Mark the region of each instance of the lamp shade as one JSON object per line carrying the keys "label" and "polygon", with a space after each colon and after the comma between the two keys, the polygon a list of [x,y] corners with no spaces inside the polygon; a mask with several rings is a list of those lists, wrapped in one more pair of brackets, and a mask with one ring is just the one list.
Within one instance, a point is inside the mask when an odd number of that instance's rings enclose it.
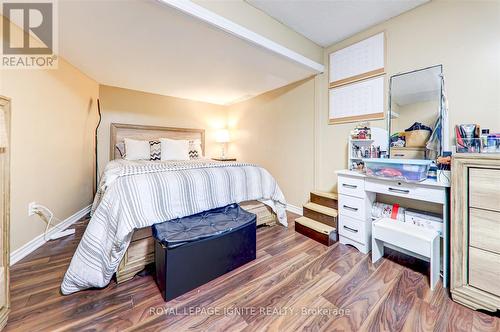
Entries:
{"label": "lamp shade", "polygon": [[229,131],[226,129],[221,129],[216,132],[216,136],[215,139],[217,143],[226,143],[230,142],[230,140]]}
{"label": "lamp shade", "polygon": [[0,148],[6,148],[8,147],[8,143],[7,126],[6,119],[5,110],[4,110],[0,108]]}

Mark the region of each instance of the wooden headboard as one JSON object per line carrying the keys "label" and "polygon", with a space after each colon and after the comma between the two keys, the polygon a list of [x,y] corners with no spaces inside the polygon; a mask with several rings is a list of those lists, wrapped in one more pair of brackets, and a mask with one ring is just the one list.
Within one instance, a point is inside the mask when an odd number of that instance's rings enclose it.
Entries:
{"label": "wooden headboard", "polygon": [[122,124],[112,123],[110,133],[110,160],[121,158],[120,153],[116,147],[117,144],[123,142],[125,138],[129,138],[143,140],[149,140],[161,138],[182,139],[192,140],[197,139],[201,140],[201,143],[203,154],[205,153],[205,129],[199,129],[183,128],[152,126],[142,125]]}

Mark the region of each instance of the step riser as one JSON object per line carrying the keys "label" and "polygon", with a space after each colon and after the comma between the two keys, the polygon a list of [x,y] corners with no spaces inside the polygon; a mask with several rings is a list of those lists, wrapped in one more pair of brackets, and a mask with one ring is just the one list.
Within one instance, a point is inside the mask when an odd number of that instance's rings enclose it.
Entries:
{"label": "step riser", "polygon": [[332,227],[337,228],[337,219],[336,217],[332,217],[309,209],[305,207],[303,209],[303,216],[317,221]]}
{"label": "step riser", "polygon": [[333,245],[335,242],[331,240],[329,236],[325,234],[317,232],[316,231],[302,225],[298,223],[295,223],[295,231],[324,245],[329,246]]}
{"label": "step riser", "polygon": [[311,202],[331,208],[336,209],[338,209],[338,204],[337,200],[332,199],[316,195],[317,194],[311,193],[310,194],[310,200]]}

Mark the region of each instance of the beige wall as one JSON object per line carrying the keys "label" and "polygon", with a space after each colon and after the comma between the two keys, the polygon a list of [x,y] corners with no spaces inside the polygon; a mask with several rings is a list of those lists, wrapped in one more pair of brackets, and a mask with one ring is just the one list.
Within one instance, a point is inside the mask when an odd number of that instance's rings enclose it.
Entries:
{"label": "beige wall", "polygon": [[[485,2],[475,1],[433,1],[360,33],[326,49],[324,54],[325,60],[330,53],[381,31],[385,31],[387,42],[387,58],[386,69],[387,77],[399,72],[403,72],[443,63],[450,109],[450,126],[460,123],[478,123],[482,126],[500,131],[500,2],[496,1]],[[332,190],[336,185],[336,175],[333,171],[347,167],[347,139],[349,132],[356,124],[328,125],[327,75],[320,75],[318,79],[316,94],[318,98],[316,105],[316,188],[324,190]],[[385,127],[385,121],[373,121],[372,126]]]}
{"label": "beige wall", "polygon": [[253,31],[290,49],[319,63],[323,63],[323,48],[265,13],[242,0],[193,0],[197,4]]}
{"label": "beige wall", "polygon": [[28,217],[27,211],[29,202],[35,201],[49,207],[61,220],[68,217],[91,203],[93,192],[93,134],[92,129],[95,123],[96,101],[98,94],[98,84],[62,59],[57,70],[16,70],[12,69],[0,71],[0,94],[11,98],[12,125],[11,130],[11,251],[19,248],[44,232],[45,223],[36,216]]}
{"label": "beige wall", "polygon": [[300,207],[307,199],[308,193],[313,187],[314,137],[313,125],[314,121],[314,100],[315,80],[310,78],[267,93],[252,99],[228,107],[228,122],[233,134],[233,141],[229,153],[247,162],[256,163],[264,167],[275,177],[285,196],[287,203]]}
{"label": "beige wall", "polygon": [[111,123],[118,123],[161,126],[170,127],[199,128],[206,130],[206,148],[205,152],[208,157],[220,155],[220,145],[216,143],[214,137],[216,130],[226,126],[226,108],[223,106],[148,93],[109,86],[101,85],[99,89],[99,93],[102,115],[102,120],[98,134],[99,144],[98,152],[100,173],[109,159],[110,129]]}

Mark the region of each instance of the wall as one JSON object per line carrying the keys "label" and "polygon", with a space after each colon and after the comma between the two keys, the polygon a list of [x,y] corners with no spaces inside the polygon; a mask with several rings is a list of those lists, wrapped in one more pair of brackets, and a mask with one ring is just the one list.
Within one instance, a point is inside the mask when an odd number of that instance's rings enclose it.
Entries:
{"label": "wall", "polygon": [[232,132],[234,137],[229,153],[247,162],[256,163],[264,167],[275,177],[289,204],[300,206],[307,200],[309,191],[313,189],[314,137],[314,100],[315,80],[310,78],[267,93],[243,102],[228,107],[228,121],[230,128],[236,128]]}
{"label": "wall", "polygon": [[[396,73],[403,72],[438,64],[443,64],[450,109],[449,118],[450,126],[461,123],[477,123],[500,132],[500,39],[498,35],[500,28],[500,2],[460,1],[433,1],[355,35],[348,39],[327,48],[324,53],[326,67],[328,67],[328,54],[381,31],[385,31],[387,42],[387,59],[386,68],[387,78]],[[328,89],[327,74],[318,76],[316,112],[316,188],[323,190],[335,190],[336,182],[335,170],[347,168],[347,136],[356,123],[337,125],[328,125]],[[372,126],[385,127],[385,121],[372,121]]]}
{"label": "wall", "polygon": [[205,0],[194,0],[195,3],[209,10],[249,29],[294,51],[319,63],[323,63],[323,48],[265,13],[242,0],[219,1]]}
{"label": "wall", "polygon": [[102,120],[98,134],[99,144],[98,151],[100,173],[109,159],[110,129],[111,123],[118,123],[172,127],[199,128],[206,130],[206,148],[205,152],[207,156],[216,156],[220,154],[220,145],[216,143],[214,136],[217,129],[225,127],[227,114],[224,106],[194,101],[115,87],[102,85],[98,88],[102,114]]}
{"label": "wall", "polygon": [[93,196],[93,129],[96,119],[96,106],[95,101],[98,95],[98,84],[65,61],[60,58],[58,69],[44,70],[16,69],[0,70],[0,94],[11,98],[12,125],[11,132],[11,250],[12,252],[44,232],[45,226],[44,222],[36,216],[28,217],[27,211],[29,202],[35,201],[50,207],[59,219],[64,219],[90,204]]}

